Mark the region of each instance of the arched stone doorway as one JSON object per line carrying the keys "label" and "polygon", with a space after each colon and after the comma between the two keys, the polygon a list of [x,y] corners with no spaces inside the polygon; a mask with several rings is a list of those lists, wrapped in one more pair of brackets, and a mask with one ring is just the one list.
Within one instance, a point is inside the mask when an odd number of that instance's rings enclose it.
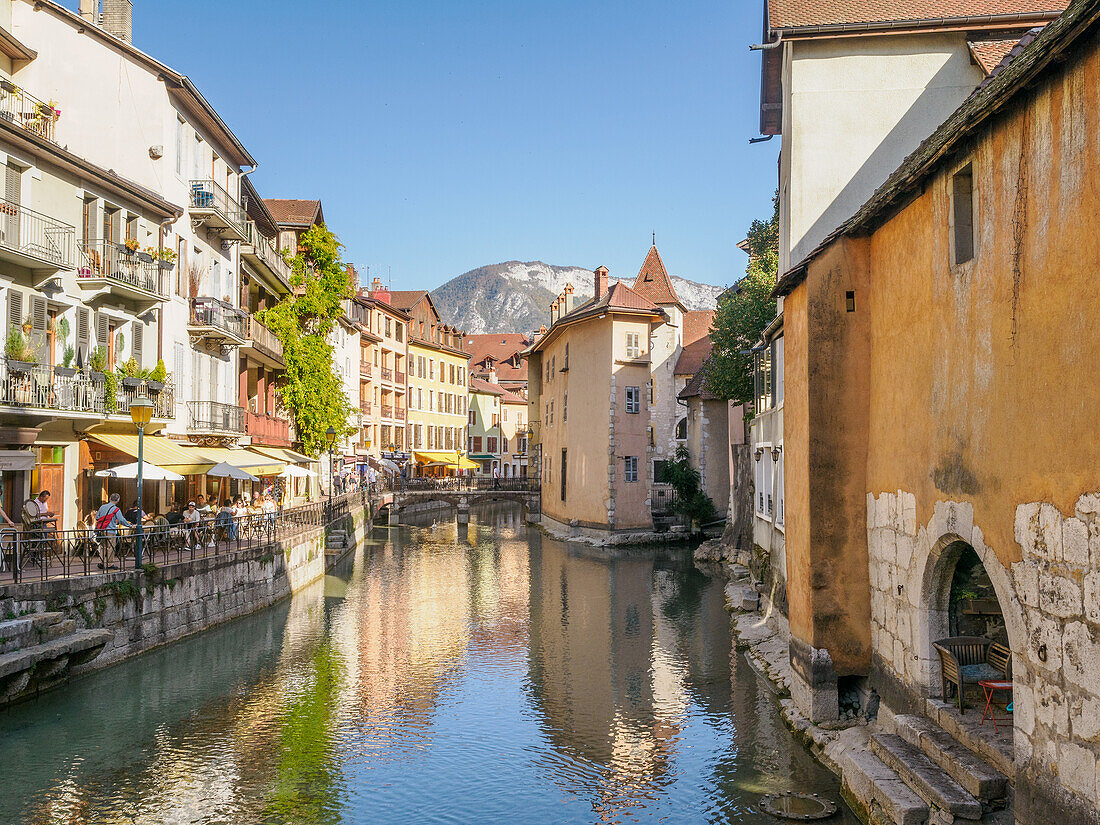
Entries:
{"label": "arched stone doorway", "polygon": [[[923,670],[925,695],[951,704],[953,714],[957,701],[955,697],[944,695],[940,654],[933,645],[939,641],[944,648],[952,648],[946,641],[968,637],[986,638],[1013,651],[1021,650],[1021,615],[1008,572],[993,552],[980,541],[980,532],[975,530],[977,547],[956,534],[946,534],[933,544],[925,560],[918,613],[918,625],[920,654],[925,664]],[[992,725],[977,727],[984,705],[982,690],[974,681],[965,687],[965,715],[975,723],[974,731],[984,738],[996,736]],[[997,718],[1004,744],[1011,748],[1013,714],[1006,713],[1005,705],[1013,698],[1009,692],[994,693],[998,707]],[[971,679],[1001,679],[998,670],[985,662],[964,665]]]}

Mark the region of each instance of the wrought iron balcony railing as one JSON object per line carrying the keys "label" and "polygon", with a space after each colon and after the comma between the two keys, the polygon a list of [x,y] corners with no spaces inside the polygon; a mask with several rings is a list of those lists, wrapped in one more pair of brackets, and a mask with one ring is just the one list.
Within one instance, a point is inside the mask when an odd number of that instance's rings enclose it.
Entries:
{"label": "wrought iron balcony railing", "polygon": [[283,356],[284,349],[281,340],[254,316],[248,315],[245,321],[245,329],[247,337],[256,347],[265,351],[270,355],[281,360]]}
{"label": "wrought iron balcony railing", "polygon": [[192,401],[187,403],[188,415],[188,431],[200,434],[245,434],[245,409],[239,406],[213,401]]}
{"label": "wrought iron balcony railing", "polygon": [[78,270],[78,280],[105,279],[110,282],[151,294],[167,301],[169,294],[169,279],[166,271],[161,268],[156,261],[145,260],[148,256],[140,256],[127,250],[125,246],[104,240],[92,240],[80,242],[81,261]]}
{"label": "wrought iron balcony railing", "polygon": [[57,106],[42,101],[30,94],[20,87],[8,80],[0,80],[0,118],[15,124],[32,133],[53,142],[55,125],[61,113]]}
{"label": "wrought iron balcony railing", "polygon": [[394,409],[392,406],[382,405],[381,408],[381,416],[384,418],[393,419],[393,414]]}
{"label": "wrought iron balcony railing", "polygon": [[381,370],[381,375],[383,380],[393,382],[393,369],[383,367]]}
{"label": "wrought iron balcony railing", "polygon": [[75,228],[50,216],[33,210],[13,201],[0,199],[0,248],[51,266],[59,270],[70,270],[74,267]]}
{"label": "wrought iron balcony railing", "polygon": [[68,370],[37,364],[25,364],[4,359],[0,361],[0,406],[102,415],[129,415],[130,404],[137,397],[147,397],[154,405],[153,418],[170,419],[174,414],[174,395],[173,378],[170,373],[162,383],[147,379],[119,378],[113,406],[108,409],[106,381],[102,374]]}
{"label": "wrought iron balcony railing", "polygon": [[251,437],[254,444],[261,444],[271,446],[290,447],[289,424],[287,420],[274,416],[246,411],[246,433]]}
{"label": "wrought iron balcony railing", "polygon": [[190,205],[193,216],[198,217],[224,237],[244,241],[248,239],[246,215],[239,203],[218,183],[210,179],[190,180]]}
{"label": "wrought iron balcony railing", "polygon": [[190,299],[190,326],[195,328],[215,330],[225,333],[242,341],[246,338],[245,329],[247,317],[238,309],[229,304],[215,298],[205,297],[198,297]]}

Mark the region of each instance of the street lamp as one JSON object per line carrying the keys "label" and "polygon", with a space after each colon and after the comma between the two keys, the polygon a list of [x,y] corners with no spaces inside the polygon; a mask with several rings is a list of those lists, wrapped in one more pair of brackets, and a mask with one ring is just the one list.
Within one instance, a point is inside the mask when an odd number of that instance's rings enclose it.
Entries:
{"label": "street lamp", "polygon": [[332,504],[334,485],[334,448],[337,434],[335,429],[330,425],[326,432],[326,439],[330,461],[330,476],[329,503],[330,517],[331,519]]}
{"label": "street lamp", "polygon": [[139,498],[135,545],[135,568],[141,568],[143,561],[143,531],[142,516],[144,512],[143,507],[143,444],[144,430],[151,420],[154,409],[153,403],[143,395],[133,399],[130,404],[130,412],[131,418],[138,430],[138,464],[136,480]]}

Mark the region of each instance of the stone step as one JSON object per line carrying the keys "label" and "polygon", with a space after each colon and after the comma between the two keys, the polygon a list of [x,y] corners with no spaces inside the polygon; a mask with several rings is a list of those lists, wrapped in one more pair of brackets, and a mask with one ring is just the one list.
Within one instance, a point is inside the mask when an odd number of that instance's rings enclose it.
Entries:
{"label": "stone step", "polygon": [[915,715],[899,715],[894,718],[895,732],[909,743],[922,751],[971,795],[984,802],[1004,799],[1008,791],[1008,781],[1006,777],[928,718]]}
{"label": "stone step", "polygon": [[83,630],[68,634],[59,639],[32,646],[10,653],[0,655],[0,679],[11,676],[21,671],[30,669],[42,663],[70,657],[85,661],[98,653],[100,649],[110,641],[112,634],[109,630]]}
{"label": "stone step", "polygon": [[935,763],[921,750],[895,734],[877,733],[871,737],[871,751],[903,779],[910,788],[928,804],[962,819],[979,820],[982,815],[982,804]]}
{"label": "stone step", "polygon": [[66,632],[71,632],[76,627],[73,621],[71,629],[65,630],[65,614],[61,612],[44,612],[31,614],[0,622],[0,653],[6,653],[56,638]]}
{"label": "stone step", "polygon": [[855,750],[842,756],[843,781],[845,793],[851,796],[856,807],[868,811],[874,822],[886,825],[927,825],[930,813],[928,804],[915,793],[898,774],[869,750]]}

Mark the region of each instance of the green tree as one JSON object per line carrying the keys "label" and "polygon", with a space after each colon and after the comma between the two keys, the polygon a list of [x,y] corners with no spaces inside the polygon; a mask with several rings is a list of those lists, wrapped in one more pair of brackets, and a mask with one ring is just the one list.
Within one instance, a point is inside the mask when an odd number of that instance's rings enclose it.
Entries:
{"label": "green tree", "polygon": [[344,392],[341,379],[334,371],[333,348],[327,341],[343,311],[342,302],[352,295],[353,289],[350,276],[340,254],[341,245],[335,235],[323,226],[313,226],[301,236],[299,254],[289,259],[293,272],[291,279],[292,293],[275,306],[257,313],[258,318],[283,342],[286,369],[280,384],[280,395],[283,403],[294,417],[299,438],[305,451],[315,457],[327,448],[327,431],[330,426],[342,435],[347,432],[351,406]]}
{"label": "green tree", "polygon": [[778,220],[779,200],[777,191],[773,197],[773,214],[768,220],[753,220],[747,235],[749,259],[746,275],[720,297],[711,332],[713,348],[706,366],[705,386],[708,390],[721,398],[738,402],[748,402],[754,398],[752,359],[743,353],[757,344],[764,329],[777,315],[777,303],[772,294],[776,284],[778,264]]}
{"label": "green tree", "polygon": [[673,460],[667,463],[666,477],[675,494],[673,508],[689,520],[689,527],[705,524],[713,520],[717,511],[710,498],[703,493],[700,473],[691,466],[689,454],[685,446],[681,445],[676,450]]}

